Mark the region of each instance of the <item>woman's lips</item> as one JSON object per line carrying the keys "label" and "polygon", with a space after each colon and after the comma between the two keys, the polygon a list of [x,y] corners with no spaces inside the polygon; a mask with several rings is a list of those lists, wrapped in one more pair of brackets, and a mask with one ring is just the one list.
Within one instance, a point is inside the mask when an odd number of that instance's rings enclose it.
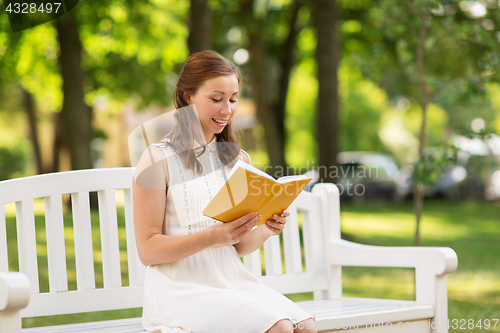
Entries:
{"label": "woman's lips", "polygon": [[228,120],[226,119],[220,119],[212,118],[213,122],[217,125],[221,127],[224,127],[227,123]]}

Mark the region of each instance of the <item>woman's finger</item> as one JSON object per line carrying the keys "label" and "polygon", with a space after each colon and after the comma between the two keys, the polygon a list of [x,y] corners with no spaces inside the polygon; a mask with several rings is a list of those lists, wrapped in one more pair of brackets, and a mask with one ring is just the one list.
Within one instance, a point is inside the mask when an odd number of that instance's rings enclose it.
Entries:
{"label": "woman's finger", "polygon": [[282,223],[272,220],[267,220],[267,225],[276,229],[279,231],[282,231],[284,227]]}
{"label": "woman's finger", "polygon": [[256,212],[253,212],[246,214],[235,220],[231,221],[231,223],[230,224],[236,228],[243,226],[251,220],[254,219],[259,219],[260,214],[259,214]]}
{"label": "woman's finger", "polygon": [[286,222],[286,217],[281,216],[277,215],[273,215],[273,218],[277,221],[283,224],[287,223]]}

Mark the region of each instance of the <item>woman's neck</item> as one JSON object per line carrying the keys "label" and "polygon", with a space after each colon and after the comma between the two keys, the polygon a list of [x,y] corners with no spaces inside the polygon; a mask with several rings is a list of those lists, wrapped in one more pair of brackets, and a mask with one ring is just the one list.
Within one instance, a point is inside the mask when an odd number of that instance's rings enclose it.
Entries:
{"label": "woman's neck", "polygon": [[216,137],[215,134],[210,134],[212,135],[205,135],[206,144],[208,144],[215,140]]}

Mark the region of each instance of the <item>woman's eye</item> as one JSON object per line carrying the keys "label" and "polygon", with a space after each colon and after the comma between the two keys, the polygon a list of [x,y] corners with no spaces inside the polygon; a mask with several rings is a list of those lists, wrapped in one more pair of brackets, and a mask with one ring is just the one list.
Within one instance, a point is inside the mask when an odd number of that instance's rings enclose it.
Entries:
{"label": "woman's eye", "polygon": [[[217,99],[212,98],[213,101],[216,102],[220,102],[223,100],[221,99],[217,100]],[[236,100],[228,100],[232,103],[236,103],[238,101]]]}

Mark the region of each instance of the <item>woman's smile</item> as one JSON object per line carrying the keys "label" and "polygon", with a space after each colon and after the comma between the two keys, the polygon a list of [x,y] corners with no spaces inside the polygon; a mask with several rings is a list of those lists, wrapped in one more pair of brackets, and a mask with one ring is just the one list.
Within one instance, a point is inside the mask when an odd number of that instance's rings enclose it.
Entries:
{"label": "woman's smile", "polygon": [[221,126],[224,127],[227,123],[229,119],[222,119],[212,118],[216,124]]}

